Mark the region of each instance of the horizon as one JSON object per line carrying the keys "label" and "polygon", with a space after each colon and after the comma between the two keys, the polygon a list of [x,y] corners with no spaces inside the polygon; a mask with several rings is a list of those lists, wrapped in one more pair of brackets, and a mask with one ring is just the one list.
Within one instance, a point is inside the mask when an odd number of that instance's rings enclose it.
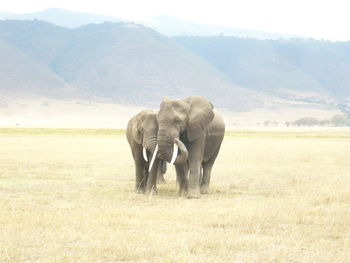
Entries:
{"label": "horizon", "polygon": [[302,36],[306,38],[312,38],[320,40],[341,41],[350,41],[350,33],[346,27],[350,22],[350,18],[346,12],[348,5],[345,1],[339,0],[335,1],[331,4],[312,0],[307,3],[300,1],[289,1],[282,3],[276,0],[269,0],[262,3],[255,0],[251,0],[243,2],[240,1],[233,3],[223,0],[219,0],[214,2],[208,2],[192,1],[188,3],[182,0],[175,4],[167,1],[153,0],[146,3],[135,0],[124,3],[115,2],[107,0],[101,0],[98,5],[94,3],[84,3],[84,5],[79,1],[72,2],[64,0],[59,2],[55,0],[47,1],[32,1],[26,5],[16,0],[3,4],[0,11],[9,13],[18,14],[34,13],[46,10],[52,8],[63,9],[69,11],[93,14],[107,16],[111,16],[123,20],[144,23],[150,22],[154,17],[163,15],[180,19],[185,21],[205,25],[214,25],[230,27],[238,29],[246,29],[264,31],[283,34]]}

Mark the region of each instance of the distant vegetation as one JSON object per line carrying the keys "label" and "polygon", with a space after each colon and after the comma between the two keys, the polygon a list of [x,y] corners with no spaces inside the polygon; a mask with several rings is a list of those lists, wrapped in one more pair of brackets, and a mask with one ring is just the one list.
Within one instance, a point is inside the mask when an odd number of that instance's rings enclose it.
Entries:
{"label": "distant vegetation", "polygon": [[311,117],[304,117],[297,120],[293,122],[287,123],[285,124],[288,126],[322,126],[341,127],[350,126],[350,120],[344,113],[343,115],[339,114],[328,119],[318,120],[317,118]]}

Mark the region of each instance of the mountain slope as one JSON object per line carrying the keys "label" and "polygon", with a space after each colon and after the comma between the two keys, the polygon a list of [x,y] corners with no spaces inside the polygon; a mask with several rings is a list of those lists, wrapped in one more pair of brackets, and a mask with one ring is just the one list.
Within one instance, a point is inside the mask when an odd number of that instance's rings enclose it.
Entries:
{"label": "mountain slope", "polygon": [[175,37],[174,39],[185,47],[195,52],[200,55],[217,68],[234,82],[249,89],[266,92],[284,97],[287,96],[294,99],[308,99],[328,101],[331,98],[336,99],[341,101],[345,98],[350,98],[350,80],[349,76],[350,68],[350,42],[335,42],[337,43],[309,40],[267,40],[245,39],[230,37]]}
{"label": "mountain slope", "polygon": [[[343,82],[331,78],[323,80],[317,75],[322,66],[315,72],[304,58],[314,56],[316,61],[318,56],[308,51],[302,46],[299,57],[294,56],[288,57],[290,46],[280,45],[278,41],[263,41],[244,39],[229,40],[223,44],[215,38],[198,38],[196,43],[189,39],[191,45],[166,37],[149,28],[131,23],[113,23],[93,24],[73,29],[64,28],[40,21],[12,21],[0,21],[0,125],[17,125],[17,123],[37,123],[36,118],[42,119],[39,123],[57,125],[56,119],[61,119],[59,126],[69,119],[69,125],[79,119],[85,119],[84,123],[95,123],[103,119],[105,123],[112,123],[116,104],[126,104],[130,106],[149,107],[158,108],[161,99],[165,96],[177,98],[196,95],[201,95],[211,100],[216,108],[225,108],[236,112],[227,119],[229,125],[263,122],[269,118],[283,122],[314,114],[319,118],[327,118],[339,112],[334,105],[324,100],[300,100],[300,93],[314,92],[318,95],[331,96],[325,83],[338,81],[339,89],[343,92],[348,62],[345,55],[334,56],[335,50],[341,54],[349,52],[348,43],[336,43],[330,56],[342,61],[344,72],[340,70],[338,77],[344,78]],[[298,92],[297,96],[290,96],[290,91]],[[225,116],[231,115],[225,110]],[[293,53],[296,48],[291,46]]]}
{"label": "mountain slope", "polygon": [[[64,96],[109,100],[114,102],[158,106],[163,96],[178,97],[200,95],[211,98],[213,102],[221,107],[240,109],[247,109],[263,105],[265,100],[269,98],[236,86],[218,70],[201,57],[179,45],[173,40],[161,35],[155,31],[140,25],[125,23],[113,23],[93,24],[70,30],[39,21],[5,21],[0,23],[0,40],[6,44],[12,50],[3,51],[3,55],[10,56],[15,54],[23,60],[27,59],[32,64],[22,62],[18,59],[13,61],[14,72],[28,71],[28,75],[9,75],[6,70],[0,72],[0,77],[8,80],[17,78],[21,80],[21,84],[4,85],[2,89],[20,90],[24,94],[38,93],[51,95],[53,91],[65,88]],[[36,78],[42,80],[44,84],[37,84],[35,76],[44,75]],[[0,62],[1,67],[6,68],[7,64],[4,60]]]}
{"label": "mountain slope", "polygon": [[38,94],[61,97],[71,93],[68,86],[63,79],[52,71],[48,64],[59,52],[66,44],[65,41],[66,28],[54,27],[50,24],[37,21],[28,22],[22,21],[4,21],[0,23],[0,75],[2,80],[0,86],[0,90],[8,92],[17,96],[39,95]]}
{"label": "mountain slope", "polygon": [[33,96],[41,94],[47,96],[52,95],[60,97],[66,93],[68,88],[63,80],[58,76],[45,67],[43,67],[37,62],[20,50],[9,45],[0,40],[0,90],[3,96],[6,94],[11,96],[22,97]]}
{"label": "mountain slope", "polygon": [[19,49],[36,61],[43,65],[47,65],[67,44],[67,37],[69,30],[63,27],[54,26],[51,24],[36,20],[32,21],[8,20],[0,22],[0,39],[10,44]]}
{"label": "mountain slope", "polygon": [[[133,24],[121,24],[105,23],[100,25],[89,25],[73,30],[69,38],[70,44],[62,54],[52,61],[51,65],[54,72],[61,76],[70,84],[89,94],[111,98],[118,102],[137,103],[157,105],[163,96],[188,96],[192,94],[210,96],[213,89],[217,89],[228,95],[224,97],[214,95],[213,100],[223,106],[227,107],[231,105],[234,97],[246,96],[252,100],[243,106],[259,103],[249,92],[235,86],[221,73],[200,57],[183,48],[172,40],[152,30],[142,26]],[[233,96],[234,92],[238,95]]]}
{"label": "mountain slope", "polygon": [[325,41],[281,41],[277,42],[272,42],[281,57],[285,58],[290,64],[294,65],[320,83],[324,88],[324,90],[333,95],[339,97],[346,96],[350,96],[350,42],[334,42],[336,43]]}

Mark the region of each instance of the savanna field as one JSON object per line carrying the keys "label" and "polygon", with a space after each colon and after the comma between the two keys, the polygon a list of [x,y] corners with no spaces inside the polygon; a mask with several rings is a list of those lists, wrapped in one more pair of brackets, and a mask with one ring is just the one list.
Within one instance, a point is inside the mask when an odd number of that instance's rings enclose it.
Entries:
{"label": "savanna field", "polygon": [[166,185],[159,185],[159,196],[151,197],[134,194],[134,168],[130,150],[123,131],[110,130],[58,129],[1,129],[0,130],[0,262],[187,262],[350,262],[350,128],[276,129],[228,130],[212,173],[210,193],[196,200],[177,197],[174,168],[168,169]]}

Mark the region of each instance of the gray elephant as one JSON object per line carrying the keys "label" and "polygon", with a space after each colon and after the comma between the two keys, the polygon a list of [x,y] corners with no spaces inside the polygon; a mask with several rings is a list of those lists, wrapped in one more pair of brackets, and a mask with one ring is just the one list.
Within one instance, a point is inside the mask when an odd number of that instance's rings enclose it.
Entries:
{"label": "gray elephant", "polygon": [[[130,119],[127,125],[126,136],[130,146],[135,166],[135,193],[144,193],[157,194],[156,183],[163,180],[163,175],[166,171],[166,162],[163,160],[159,160],[153,153],[157,146],[157,141],[158,125],[156,117],[157,116],[156,112],[149,110],[144,110],[139,113]],[[183,162],[188,157],[183,155],[182,157],[179,155],[177,162]]]}
{"label": "gray elephant", "polygon": [[180,156],[188,155],[187,161],[175,163],[177,178],[179,185],[179,194],[185,190],[188,198],[200,198],[200,193],[207,194],[209,190],[209,186],[212,167],[219,152],[225,133],[225,125],[222,117],[218,112],[213,109],[213,105],[207,99],[197,96],[181,99],[164,99],[161,104],[157,117],[158,123],[157,148],[159,158],[163,159],[171,163],[178,159],[177,156],[180,148]]}

